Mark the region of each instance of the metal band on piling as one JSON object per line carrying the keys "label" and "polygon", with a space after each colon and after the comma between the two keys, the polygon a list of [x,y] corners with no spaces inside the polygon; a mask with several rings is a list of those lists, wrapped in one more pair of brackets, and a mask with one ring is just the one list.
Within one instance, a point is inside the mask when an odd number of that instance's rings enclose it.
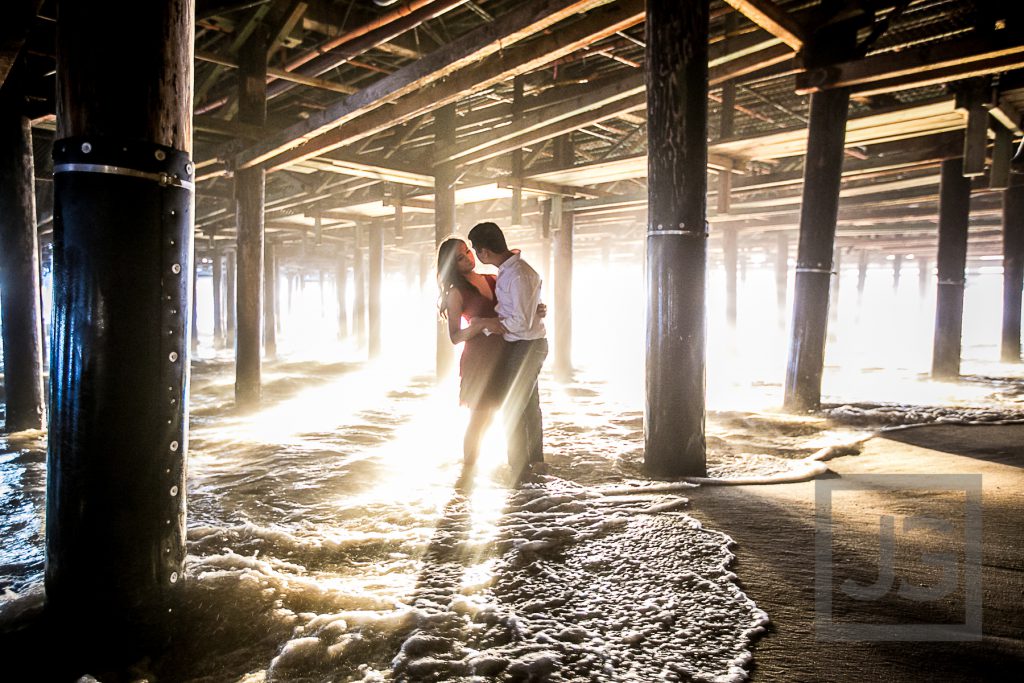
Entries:
{"label": "metal band on piling", "polygon": [[154,180],[163,185],[181,188],[193,192],[195,187],[193,182],[185,181],[174,175],[163,173],[151,173],[124,167],[102,164],[66,163],[54,166],[54,174],[73,172],[102,173],[126,176]]}
{"label": "metal band on piling", "polygon": [[706,238],[709,234],[709,225],[705,222],[702,230],[692,230],[686,229],[685,224],[679,223],[679,229],[665,229],[659,224],[656,229],[648,229],[647,234],[648,237],[657,236],[665,236],[672,235],[696,237],[701,237]]}

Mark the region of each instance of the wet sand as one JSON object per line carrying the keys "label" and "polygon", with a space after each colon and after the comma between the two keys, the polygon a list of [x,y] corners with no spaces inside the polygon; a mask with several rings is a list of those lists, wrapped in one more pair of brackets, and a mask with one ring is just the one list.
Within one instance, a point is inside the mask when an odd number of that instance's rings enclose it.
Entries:
{"label": "wet sand", "polygon": [[[736,540],[734,569],[747,595],[772,618],[770,632],[755,645],[752,681],[948,681],[1017,680],[1024,664],[1024,505],[1024,425],[929,425],[886,433],[867,442],[861,454],[833,459],[828,464],[832,473],[817,481],[769,486],[705,487],[690,492],[692,514],[707,525],[729,534]],[[815,634],[815,486],[854,482],[858,475],[900,474],[981,474],[983,487],[981,557],[982,639],[950,642],[881,641],[871,642],[825,641]],[[879,514],[893,514],[896,526],[895,581],[883,597],[873,601],[855,600],[834,589],[832,613],[839,624],[954,624],[965,622],[967,572],[961,571],[956,589],[939,600],[914,601],[895,596],[901,577],[920,587],[937,584],[940,572],[922,562],[921,553],[963,550],[963,529],[956,520],[964,519],[966,495],[932,490],[891,491],[876,487],[837,497],[833,509],[833,587],[845,576],[867,586],[879,576]],[[902,531],[900,518],[915,515],[954,520],[952,535]],[[966,554],[957,551],[957,566],[964,567]]]}

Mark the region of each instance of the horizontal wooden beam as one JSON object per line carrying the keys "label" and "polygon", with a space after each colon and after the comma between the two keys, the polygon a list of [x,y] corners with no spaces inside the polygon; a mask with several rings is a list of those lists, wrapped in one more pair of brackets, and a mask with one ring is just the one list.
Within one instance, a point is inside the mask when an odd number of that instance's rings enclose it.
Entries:
{"label": "horizontal wooden beam", "polygon": [[559,118],[552,123],[531,129],[521,134],[503,138],[499,143],[483,147],[457,158],[460,164],[467,165],[480,162],[510,151],[539,143],[578,129],[632,112],[645,110],[646,104],[646,93],[642,91],[620,99],[613,100],[593,110],[587,110],[566,118]]}
{"label": "horizontal wooden beam", "polygon": [[[901,140],[964,128],[963,116],[956,109],[952,97],[947,99],[921,103],[911,106],[900,106],[847,119],[845,146],[850,147]],[[802,155],[806,152],[807,136],[806,126],[796,126],[784,130],[762,135],[726,140],[709,145],[709,150],[730,157],[744,159],[771,159]]]}
{"label": "horizontal wooden beam", "polygon": [[528,46],[506,50],[466,69],[462,69],[413,95],[400,99],[389,108],[372,111],[266,161],[263,165],[269,170],[275,170],[295,161],[310,157],[355,142],[519,75],[532,71],[557,58],[588,44],[640,23],[644,18],[644,0],[627,0],[602,8],[558,31],[554,31],[534,41]]}
{"label": "horizontal wooden beam", "polygon": [[709,85],[717,86],[729,81],[753,74],[769,68],[793,62],[793,52],[788,46],[775,42],[767,42],[763,48],[738,58],[724,61],[719,64],[711,65],[709,69]]}
{"label": "horizontal wooden beam", "polygon": [[[549,107],[530,112],[507,126],[492,128],[456,145],[454,149],[445,150],[433,160],[435,164],[456,161],[463,163],[489,158],[498,154],[527,145],[536,140],[515,144],[509,147],[508,143],[575,116],[598,110],[605,106],[624,101],[637,94],[643,94],[645,90],[643,74],[634,74],[610,84],[594,89],[588,93],[571,98]],[[633,111],[631,107],[622,111]],[[543,136],[537,140],[549,139]]]}
{"label": "horizontal wooden beam", "polygon": [[519,189],[531,193],[549,196],[557,196],[575,198],[589,198],[609,196],[609,193],[602,191],[542,182],[543,181],[509,179],[511,180],[498,180],[498,188]]}
{"label": "horizontal wooden beam", "polygon": [[806,94],[832,88],[847,87],[854,93],[873,94],[902,90],[1024,67],[1024,33],[1005,29],[991,37],[981,38],[974,37],[937,43],[893,53],[888,53],[811,70],[797,75],[796,93]]}
{"label": "horizontal wooden beam", "polygon": [[[532,181],[539,181],[579,187],[584,186],[638,178],[645,178],[647,174],[647,154],[638,154],[614,159],[587,163],[561,168],[549,169],[529,174],[528,178]],[[741,173],[747,168],[743,162],[723,155],[710,152],[708,156],[708,168],[716,171],[730,169],[734,172]]]}
{"label": "horizontal wooden beam", "polygon": [[551,26],[559,21],[600,4],[601,0],[532,0],[515,8],[494,22],[480,27],[416,61],[386,76],[340,102],[286,129],[273,137],[242,152],[236,159],[236,168],[246,168],[261,164],[283,153],[320,136],[359,116],[452,75],[461,69]]}
{"label": "horizontal wooden beam", "polygon": [[805,41],[805,33],[802,27],[784,10],[770,0],[725,0],[726,3],[742,14],[755,24],[778,38],[794,51],[801,51]]}
{"label": "horizontal wooden beam", "polygon": [[0,11],[0,87],[4,84],[27,39],[32,24],[42,4],[42,0],[5,0]]}
{"label": "horizontal wooden beam", "polygon": [[1004,97],[1000,97],[998,103],[989,112],[992,117],[998,121],[1007,129],[1013,133],[1018,135],[1022,133],[1021,125],[1024,123],[1020,110],[1011,102]]}
{"label": "horizontal wooden beam", "polygon": [[[357,88],[319,78],[306,76],[272,67],[268,67],[267,74],[280,79],[342,94],[351,94],[357,91]],[[239,68],[236,60],[212,53],[196,50],[195,59],[201,61],[212,63],[231,68]]]}

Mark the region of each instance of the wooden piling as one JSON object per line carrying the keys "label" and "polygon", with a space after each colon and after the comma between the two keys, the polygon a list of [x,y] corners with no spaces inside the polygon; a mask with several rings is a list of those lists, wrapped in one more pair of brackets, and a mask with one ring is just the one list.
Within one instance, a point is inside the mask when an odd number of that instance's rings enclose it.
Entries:
{"label": "wooden piling", "polygon": [[234,250],[228,249],[225,255],[226,264],[225,271],[225,328],[226,346],[230,348],[234,348],[235,338],[235,307],[236,299],[235,276],[235,254]]}
{"label": "wooden piling", "polygon": [[53,633],[74,631],[83,651],[96,658],[135,647],[163,639],[174,616],[184,568],[189,349],[193,247],[192,75],[195,10],[193,0],[119,3],[85,1],[57,3],[57,134],[54,148],[54,333],[50,389],[52,413],[48,438],[45,587],[48,610],[66,625]]}
{"label": "wooden piling", "polygon": [[892,286],[894,292],[898,291],[901,280],[903,256],[902,254],[895,254],[892,263]]}
{"label": "wooden piling", "polygon": [[338,256],[338,260],[335,279],[338,310],[338,339],[345,339],[349,334],[347,302],[347,280],[348,272],[346,255],[343,250]]}
{"label": "wooden piling", "polygon": [[811,94],[808,145],[805,161],[794,299],[793,321],[788,359],[784,403],[789,410],[815,409],[819,405],[826,338],[834,240],[837,217],[849,94],[848,90],[840,88]]}
{"label": "wooden piling", "polygon": [[198,317],[198,303],[197,299],[198,283],[198,257],[194,247],[191,260],[192,265],[191,274],[191,293],[190,348],[191,354],[194,355],[198,352],[199,342]]}
{"label": "wooden piling", "polygon": [[[569,381],[573,375],[572,356],[572,296],[573,274],[573,242],[574,218],[571,198],[559,197],[560,212],[558,218],[558,228],[554,234],[554,312],[553,370],[556,380],[563,382]],[[556,164],[564,168],[573,164],[574,152],[571,132],[555,140],[555,154]]]}
{"label": "wooden piling", "polygon": [[25,115],[19,82],[12,78],[0,92],[0,313],[2,317],[4,387],[6,408],[5,430],[9,432],[44,428],[46,419],[43,386],[43,337],[41,317],[39,248],[36,232],[36,213],[31,124]]}
{"label": "wooden piling", "polygon": [[1003,192],[1003,307],[1001,334],[1001,358],[1002,362],[1017,363],[1021,362],[1021,315],[1022,293],[1024,289],[1024,179],[1018,175],[1011,176],[1010,185]]}
{"label": "wooden piling", "polygon": [[369,229],[369,246],[368,250],[369,260],[368,319],[368,356],[371,360],[380,357],[382,342],[382,286],[384,261],[383,256],[383,226],[379,224],[370,224]]}
{"label": "wooden piling", "polygon": [[224,347],[223,315],[222,304],[222,282],[223,278],[222,253],[214,242],[211,249],[212,269],[212,283],[213,317],[214,322],[213,326],[214,344],[215,348],[220,349]]}
{"label": "wooden piling", "polygon": [[[510,163],[511,177],[513,185],[511,203],[511,224],[515,226],[521,225],[523,221],[522,214],[523,205],[522,188],[524,157],[522,148],[516,148],[511,153]],[[522,117],[524,106],[524,76],[520,75],[513,78],[512,123],[513,127],[518,125]]]}
{"label": "wooden piling", "polygon": [[[454,233],[456,224],[455,186],[456,180],[456,167],[453,162],[437,163],[434,168],[435,176],[435,253],[444,239]],[[434,111],[434,150],[435,158],[441,158],[454,146],[456,139],[456,113],[455,104],[450,104]],[[446,321],[439,318],[437,322],[435,335],[436,357],[436,378],[446,377],[452,370],[453,355]]]}
{"label": "wooden piling", "polygon": [[268,359],[275,359],[277,354],[277,296],[278,282],[275,244],[266,239],[264,251],[263,304],[263,348],[264,356]]}
{"label": "wooden piling", "polygon": [[[235,175],[237,257],[236,288],[236,365],[235,402],[242,407],[254,407],[261,400],[261,344],[263,324],[264,231],[265,171],[259,166],[238,170]],[[257,27],[243,45],[240,52],[238,121],[242,123],[260,126],[266,123],[266,101],[267,37],[265,29]]]}
{"label": "wooden piling", "polygon": [[829,312],[829,325],[834,326],[838,320],[839,310],[838,310],[841,282],[842,258],[842,249],[836,245],[833,250],[833,278],[830,287]]}
{"label": "wooden piling", "polygon": [[358,234],[362,228],[356,227],[357,236],[353,246],[353,284],[354,288],[353,313],[353,333],[360,347],[366,343],[367,323],[365,262]]}
{"label": "wooden piling", "polygon": [[648,0],[646,11],[646,53],[648,136],[648,194],[649,198],[646,271],[647,289],[645,436],[645,469],[657,477],[702,476],[706,474],[705,404],[705,303],[707,258],[706,177],[708,112],[707,38],[709,25],[708,0],[680,3],[670,0]]}
{"label": "wooden piling", "polygon": [[942,160],[939,207],[939,234],[937,260],[937,295],[932,367],[932,377],[944,379],[955,378],[959,375],[969,216],[970,192],[970,180],[962,175],[963,160],[959,158]]}
{"label": "wooden piling", "polygon": [[780,313],[779,318],[783,326],[785,325],[785,314],[788,291],[788,270],[789,248],[789,238],[787,234],[783,232],[778,232],[776,240],[776,258],[775,267],[776,289],[776,300],[778,309]]}
{"label": "wooden piling", "polygon": [[738,258],[737,229],[733,227],[726,227],[722,233],[722,240],[723,260],[725,276],[726,308],[726,321],[730,328],[735,328],[737,321],[737,274]]}
{"label": "wooden piling", "polygon": [[870,258],[869,251],[862,249],[859,256],[858,267],[857,293],[858,299],[858,305],[862,301]]}

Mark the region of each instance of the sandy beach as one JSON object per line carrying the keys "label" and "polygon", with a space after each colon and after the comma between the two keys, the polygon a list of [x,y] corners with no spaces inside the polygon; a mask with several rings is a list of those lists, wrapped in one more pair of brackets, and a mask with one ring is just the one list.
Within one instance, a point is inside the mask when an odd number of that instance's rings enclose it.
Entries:
{"label": "sandy beach", "polygon": [[[836,458],[828,462],[831,473],[815,481],[768,486],[702,487],[691,492],[691,513],[708,526],[729,533],[736,542],[734,568],[746,593],[769,614],[773,624],[754,649],[753,681],[852,681],[875,680],[996,681],[1016,679],[1024,659],[1024,551],[1021,546],[1024,511],[1019,494],[1024,488],[1024,425],[931,425],[889,432],[867,441],[861,454]],[[983,489],[981,558],[982,639],[971,641],[934,642],[898,641],[856,642],[820,640],[815,631],[815,490],[831,481],[856,481],[858,475],[923,474],[981,475]],[[879,562],[879,511],[888,509],[898,517],[922,514],[955,520],[964,516],[964,495],[931,491],[886,491],[881,487],[857,492],[846,503],[836,505],[833,563],[865,585],[874,580]],[[958,587],[940,601],[915,602],[898,598],[893,590],[875,602],[836,601],[833,608],[842,623],[907,624],[952,624],[964,622],[963,573]],[[924,534],[903,533],[894,560],[895,576],[919,584],[934,584],[936,578],[921,561],[921,552],[933,552],[958,543]]]}

